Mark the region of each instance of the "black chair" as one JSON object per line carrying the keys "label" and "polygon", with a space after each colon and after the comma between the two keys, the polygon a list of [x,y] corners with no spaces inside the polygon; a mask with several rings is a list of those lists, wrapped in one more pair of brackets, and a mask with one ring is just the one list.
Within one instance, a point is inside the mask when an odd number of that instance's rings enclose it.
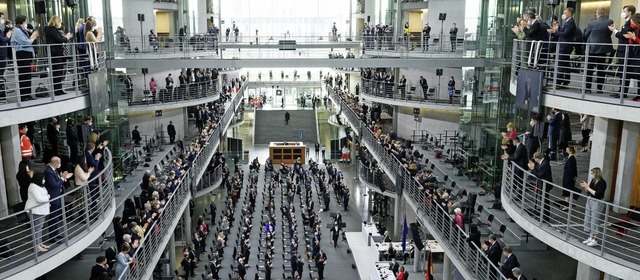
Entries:
{"label": "black chair", "polygon": [[496,234],[499,238],[503,238],[504,236],[504,234],[507,228],[506,225],[502,224],[499,228],[498,232],[493,233]]}

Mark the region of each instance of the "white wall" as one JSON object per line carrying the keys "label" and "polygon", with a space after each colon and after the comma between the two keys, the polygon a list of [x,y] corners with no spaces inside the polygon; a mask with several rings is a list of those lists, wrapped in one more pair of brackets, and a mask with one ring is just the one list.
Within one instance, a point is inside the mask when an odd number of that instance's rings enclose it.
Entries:
{"label": "white wall", "polygon": [[[140,135],[154,135],[156,131],[164,130],[165,137],[168,136],[166,132],[169,121],[172,121],[177,133],[176,138],[177,140],[185,138],[185,117],[183,108],[174,109],[162,110],[162,117],[156,118],[155,115],[155,111],[150,111],[138,113],[130,113],[129,116],[130,127],[132,131],[135,126],[139,126]],[[142,136],[142,137],[144,141],[144,136]]]}
{"label": "white wall", "polygon": [[439,13],[446,13],[447,15],[446,19],[444,22],[444,28],[443,32],[446,39],[448,42],[449,32],[452,26],[452,23],[456,23],[458,30],[458,38],[462,38],[465,33],[465,0],[429,0],[428,7],[427,21],[432,28],[431,35],[432,38],[440,36],[442,22],[438,19]]}
{"label": "white wall", "polygon": [[125,31],[131,41],[131,46],[132,50],[137,47],[141,49],[141,43],[140,30],[141,26],[137,16],[140,13],[145,15],[145,20],[142,24],[142,33],[145,44],[148,48],[148,35],[150,30],[155,28],[155,18],[153,8],[153,1],[147,0],[128,0],[123,3],[124,27]]}

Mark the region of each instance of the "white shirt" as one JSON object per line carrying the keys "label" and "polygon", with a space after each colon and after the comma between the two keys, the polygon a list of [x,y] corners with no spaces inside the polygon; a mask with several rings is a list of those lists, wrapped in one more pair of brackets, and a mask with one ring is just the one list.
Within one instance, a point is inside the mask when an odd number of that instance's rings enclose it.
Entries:
{"label": "white shirt", "polygon": [[47,189],[43,187],[37,185],[33,183],[31,183],[28,188],[28,198],[25,204],[25,209],[30,209],[34,215],[48,215],[50,212],[50,206],[48,202],[49,200],[49,195]]}

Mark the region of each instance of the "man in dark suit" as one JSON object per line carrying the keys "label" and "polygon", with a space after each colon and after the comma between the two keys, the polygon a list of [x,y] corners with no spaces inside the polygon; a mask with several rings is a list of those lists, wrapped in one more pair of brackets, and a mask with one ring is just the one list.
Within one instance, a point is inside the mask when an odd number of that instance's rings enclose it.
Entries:
{"label": "man in dark suit", "polygon": [[288,123],[290,119],[290,113],[287,111],[285,114],[285,122],[288,126]]}
{"label": "man in dark suit", "polygon": [[559,66],[557,80],[557,86],[566,87],[570,81],[570,55],[573,51],[575,38],[577,28],[574,19],[573,20],[574,9],[570,7],[564,9],[562,17],[565,21],[564,25],[561,27],[555,26],[547,31],[551,33],[558,39],[559,45],[559,58],[558,64]]}
{"label": "man in dark suit", "polygon": [[529,27],[525,29],[526,39],[530,41],[543,41],[549,38],[545,38],[545,33],[547,37],[548,35],[542,27],[541,23],[537,20],[534,13],[530,11],[524,14],[524,18],[530,25]]}
{"label": "man in dark suit", "polygon": [[[627,47],[629,43],[628,39],[623,36],[634,30],[631,27],[631,16],[636,13],[636,7],[632,5],[627,5],[623,7],[623,11],[625,22],[620,31],[614,26],[609,26],[609,28],[614,34],[617,39],[618,37],[618,47],[616,53],[617,63],[620,67],[624,67],[624,63],[626,55]],[[626,99],[629,86],[630,79],[625,79],[620,83],[624,82],[624,93],[623,95]],[[613,94],[612,96],[616,98],[620,98],[619,94]]]}
{"label": "man in dark suit", "polygon": [[176,131],[175,127],[172,122],[173,121],[170,121],[167,127],[167,132],[169,136],[170,144],[173,144],[175,140],[176,136]]}
{"label": "man in dark suit", "polygon": [[64,171],[61,175],[57,170],[61,167],[61,159],[55,156],[51,158],[49,165],[45,169],[44,173],[45,181],[45,186],[50,196],[50,212],[48,224],[49,230],[49,238],[52,240],[56,240],[56,238],[62,239],[62,237],[58,235],[58,227],[61,220],[61,202],[59,198],[63,192],[63,185],[66,180],[70,178],[73,174]]}
{"label": "man in dark suit", "polygon": [[[548,157],[545,157],[541,152],[536,152],[534,155],[534,162],[529,162],[528,166],[532,174],[537,177],[536,190],[540,195],[544,186],[545,190],[543,201],[544,205],[543,221],[548,222],[550,217],[549,193],[553,186],[552,184],[552,173],[550,165],[550,161]],[[549,182],[545,186],[543,180]]]}
{"label": "man in dark suit", "polygon": [[132,138],[133,142],[134,140],[135,145],[139,145],[141,140],[142,140],[140,133],[138,129],[138,126],[135,126],[134,129],[131,134]]}
{"label": "man in dark suit", "polygon": [[605,17],[605,12],[604,8],[598,8],[596,11],[596,19],[590,21],[584,33],[587,43],[592,44],[588,46],[587,66],[586,87],[586,91],[590,92],[592,81],[592,77],[594,68],[597,69],[597,77],[596,81],[597,93],[601,95],[604,82],[604,71],[607,65],[607,59],[609,54],[613,52],[611,36],[612,32],[609,28],[610,26],[614,25],[613,21]]}
{"label": "man in dark suit", "polygon": [[503,250],[503,254],[505,258],[504,262],[501,264],[500,268],[503,275],[509,279],[513,279],[514,277],[513,273],[512,272],[513,268],[519,267],[519,263],[516,256],[512,253],[512,251],[510,247],[506,246]]}
{"label": "man in dark suit", "polygon": [[392,274],[397,275],[400,266],[399,263],[395,260],[397,259],[393,258],[390,264],[390,270],[394,273]]}
{"label": "man in dark suit", "polygon": [[[515,152],[511,155],[505,154],[500,157],[504,160],[508,160],[513,164],[514,164],[521,168],[514,168],[515,180],[519,184],[514,184],[517,186],[522,185],[521,183],[523,179],[524,172],[523,171],[527,169],[527,165],[529,161],[527,147],[523,144],[521,142],[519,137],[515,137],[512,141],[516,148]],[[518,198],[520,197],[521,189],[516,187],[516,193],[515,197]]]}
{"label": "man in dark suit", "polygon": [[301,255],[298,255],[296,269],[297,274],[302,278],[304,267],[304,261],[302,259]]}
{"label": "man in dark suit", "polygon": [[113,276],[116,274],[113,272],[108,268],[107,261],[106,257],[102,256],[98,256],[96,259],[96,264],[92,267],[90,276],[90,280],[95,280],[102,279],[101,276],[102,275],[106,273],[107,276]]}
{"label": "man in dark suit", "polygon": [[491,243],[486,252],[488,258],[491,262],[493,264],[498,268],[499,264],[502,254],[502,249],[500,245],[497,241],[497,237],[494,233],[489,236],[489,242]]}
{"label": "man in dark suit", "polygon": [[59,151],[59,141],[60,143],[59,131],[60,125],[56,118],[51,118],[47,126],[47,139],[51,147],[51,155],[54,156],[60,156]]}
{"label": "man in dark suit", "polygon": [[547,152],[551,160],[556,160],[556,154],[558,149],[558,145],[560,133],[560,128],[562,121],[562,116],[561,111],[555,108],[552,108],[551,113],[547,116],[548,124],[548,133],[549,143]]}
{"label": "man in dark suit", "polygon": [[431,27],[426,23],[422,30],[423,41],[422,50],[424,51],[428,51],[430,37]]}
{"label": "man in dark suit", "polygon": [[65,132],[66,130],[66,137],[67,137],[66,141],[70,151],[70,157],[71,163],[75,165],[78,161],[78,152],[79,140],[76,128],[75,127],[75,122],[73,118],[69,118],[66,123],[67,125]]}
{"label": "man in dark suit", "polygon": [[340,212],[341,211],[338,211],[333,219],[334,222],[337,222],[339,228],[340,226],[341,228],[342,220],[342,216]]}
{"label": "man in dark suit", "polygon": [[325,265],[327,260],[327,257],[325,253],[322,249],[320,249],[315,258],[316,263],[316,267],[318,270],[319,279],[321,280],[324,279],[324,273],[323,275]]}

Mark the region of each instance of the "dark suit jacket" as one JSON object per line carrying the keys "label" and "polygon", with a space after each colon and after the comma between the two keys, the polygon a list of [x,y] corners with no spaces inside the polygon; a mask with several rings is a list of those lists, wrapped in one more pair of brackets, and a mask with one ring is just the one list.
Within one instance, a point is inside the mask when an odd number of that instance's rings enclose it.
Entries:
{"label": "dark suit jacket", "polygon": [[95,280],[100,279],[100,275],[104,273],[107,273],[107,275],[110,275],[110,271],[106,268],[101,265],[97,264],[93,266],[91,270],[90,280]]}
{"label": "dark suit jacket", "polygon": [[172,124],[171,124],[167,126],[167,131],[168,135],[173,136],[177,135],[176,134],[175,126]]}
{"label": "dark suit jacket", "polygon": [[576,25],[574,19],[570,17],[565,23],[559,30],[555,32],[555,36],[558,38],[558,42],[560,42],[560,53],[570,53],[573,49],[573,44],[568,44],[574,41],[575,34],[576,30]]}
{"label": "dark suit jacket", "polygon": [[51,44],[50,48],[51,52],[50,55],[55,57],[64,56],[63,47],[62,43],[67,43],[68,39],[64,35],[59,32],[59,30],[52,26],[46,26],[44,29],[46,40],[46,44]]}
{"label": "dark suit jacket", "polygon": [[511,255],[507,257],[500,268],[503,275],[504,275],[508,278],[513,278],[512,269],[516,267],[519,267],[519,263],[515,254],[511,254]]}
{"label": "dark suit jacket", "polygon": [[9,48],[11,38],[7,37],[5,31],[6,33],[6,29],[4,32],[0,31],[0,57],[1,59],[5,59],[6,58],[9,51],[11,51],[10,46]]}
{"label": "dark suit jacket", "polygon": [[390,264],[390,269],[394,274],[395,275],[396,275],[398,271],[400,266],[398,262],[395,262]]}
{"label": "dark suit jacket", "polygon": [[[548,157],[545,156],[542,161],[541,164],[536,164],[536,166],[532,172],[538,179],[537,183],[537,187],[540,188],[544,185],[543,184],[542,180],[545,180],[549,182],[552,182],[552,173],[550,165],[550,161]],[[547,192],[551,190],[553,186],[551,184],[547,184],[546,186],[546,190]]]}
{"label": "dark suit jacket", "polygon": [[502,249],[499,243],[496,241],[488,248],[487,252],[487,256],[492,263],[497,266],[500,261],[502,254]]}
{"label": "dark suit jacket", "polygon": [[615,37],[618,38],[618,46],[616,54],[617,57],[624,57],[625,55],[625,47],[628,43],[628,39],[623,37],[623,35],[633,31],[630,25],[631,20],[627,20],[620,30],[616,33],[615,32]]}
{"label": "dark suit jacket", "polygon": [[60,200],[53,200],[58,197],[62,194],[62,188],[64,181],[60,176],[57,171],[52,168],[51,166],[47,165],[44,172],[45,182],[45,186],[50,196],[51,204],[60,204]]}
{"label": "dark suit jacket", "polygon": [[522,168],[525,169],[527,168],[528,160],[528,156],[527,149],[524,144],[520,143],[519,143],[514,152],[513,155],[509,156],[509,161],[513,162]]}
{"label": "dark suit jacket", "polygon": [[575,184],[577,175],[577,164],[575,156],[571,156],[566,159],[563,172],[563,181],[562,186],[565,188],[571,189],[575,188]]}
{"label": "dark suit jacket", "polygon": [[584,35],[587,43],[593,43],[594,45],[589,45],[589,54],[607,54],[613,51],[611,36],[612,32],[608,27],[613,25],[613,21],[603,16],[589,22],[588,26],[585,30]]}
{"label": "dark suit jacket", "polygon": [[525,30],[526,38],[528,40],[536,41],[545,40],[545,33],[540,22],[536,20],[532,24],[529,28]]}

